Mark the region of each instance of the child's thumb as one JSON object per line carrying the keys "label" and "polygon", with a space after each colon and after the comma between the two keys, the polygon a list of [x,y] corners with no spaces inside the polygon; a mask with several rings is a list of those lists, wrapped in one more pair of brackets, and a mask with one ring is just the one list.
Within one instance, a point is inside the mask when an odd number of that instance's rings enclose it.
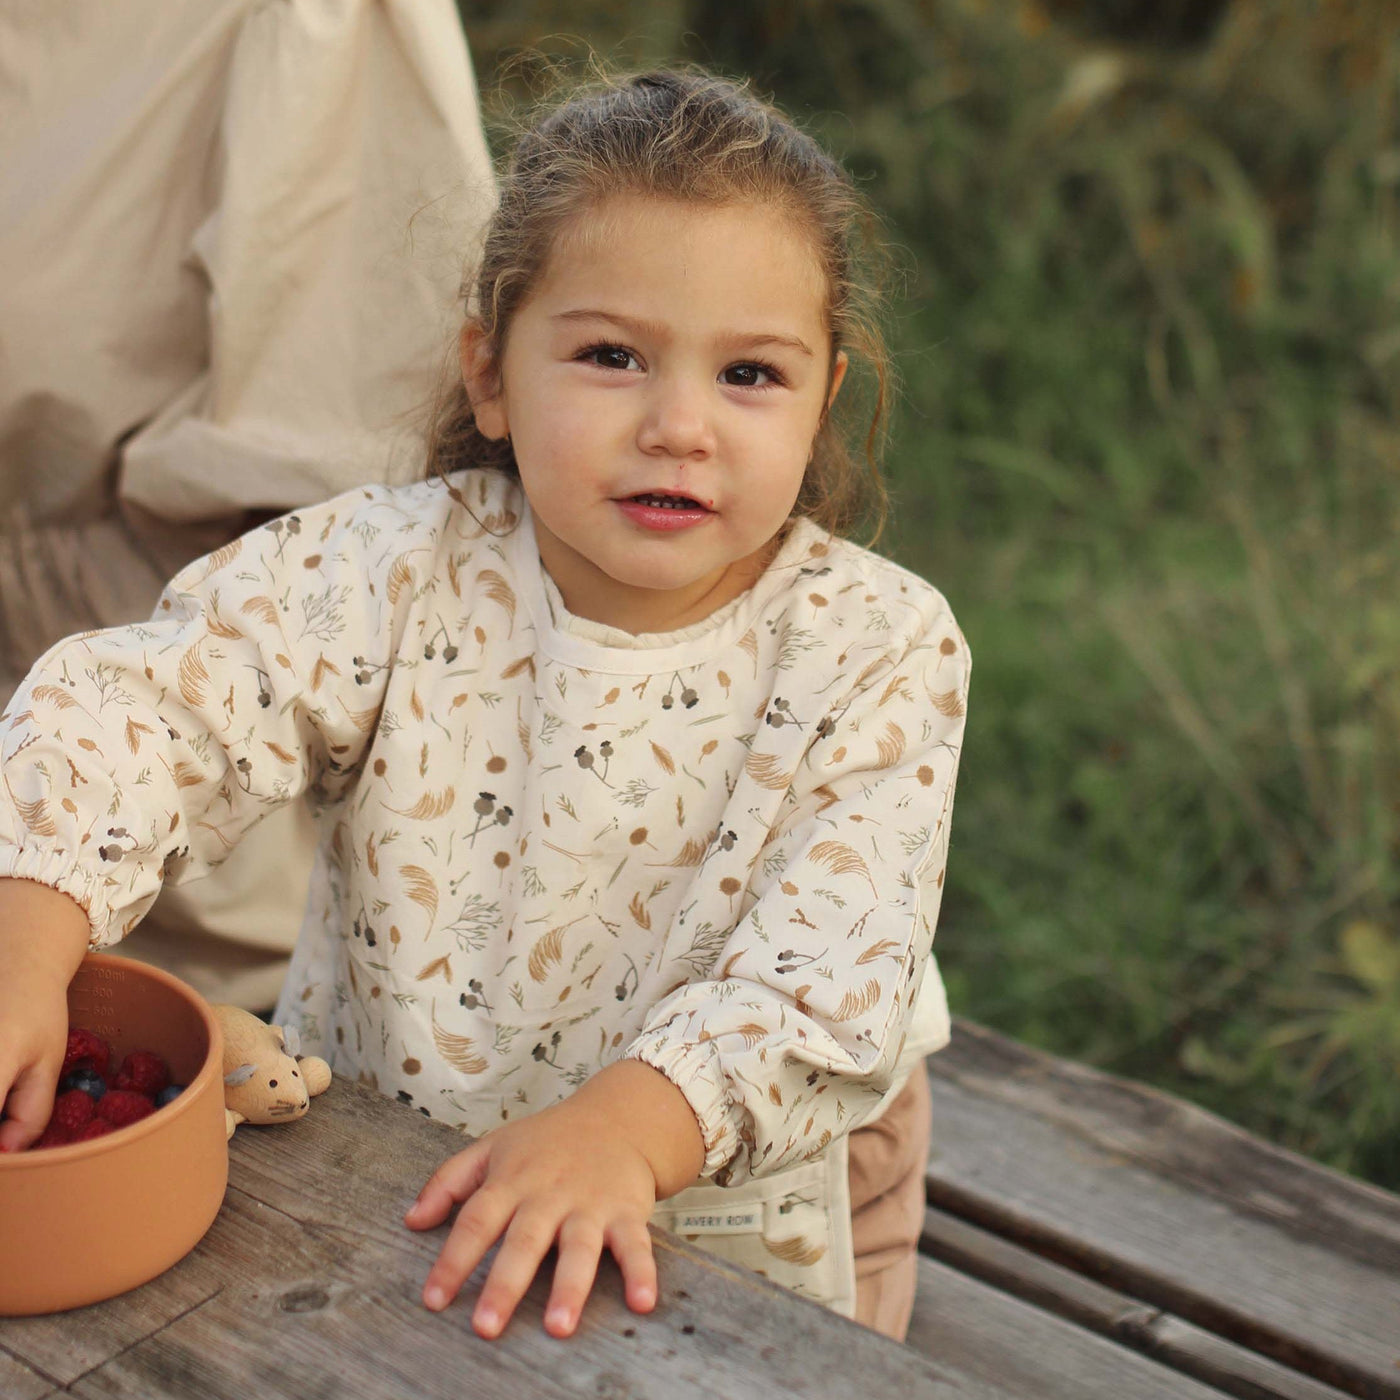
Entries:
{"label": "child's thumb", "polygon": [[52,1113],[56,1079],[35,1065],[21,1071],[12,1085],[6,1105],[7,1119],[0,1127],[0,1151],[11,1152],[24,1150],[41,1135]]}

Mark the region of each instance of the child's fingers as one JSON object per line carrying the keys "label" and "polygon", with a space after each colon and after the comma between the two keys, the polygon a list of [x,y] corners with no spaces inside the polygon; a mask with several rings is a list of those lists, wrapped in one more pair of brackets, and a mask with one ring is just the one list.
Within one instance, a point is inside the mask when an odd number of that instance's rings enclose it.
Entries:
{"label": "child's fingers", "polygon": [[445,1308],[459,1292],[462,1285],[506,1228],[516,1205],[514,1197],[500,1191],[489,1188],[475,1192],[459,1214],[439,1255],[429,1272],[422,1295],[425,1305],[436,1312]]}
{"label": "child's fingers", "polygon": [[645,1221],[632,1220],[615,1224],[607,1233],[607,1243],[623,1275],[626,1301],[634,1312],[649,1312],[655,1307],[658,1294],[657,1273],[650,1234]]}
{"label": "child's fingers", "polygon": [[456,1204],[464,1201],[475,1193],[485,1179],[489,1160],[489,1151],[481,1142],[446,1160],[424,1186],[404,1216],[405,1224],[414,1229],[430,1229],[440,1225]]}
{"label": "child's fingers", "polygon": [[40,1136],[52,1112],[56,1080],[35,1065],[21,1071],[11,1086],[5,1106],[8,1117],[0,1127],[0,1151],[23,1151]]}
{"label": "child's fingers", "polygon": [[548,1211],[525,1208],[516,1212],[507,1230],[473,1314],[473,1325],[480,1336],[493,1339],[503,1331],[516,1307],[533,1280],[545,1255],[553,1244],[558,1226],[556,1215]]}
{"label": "child's fingers", "polygon": [[559,1232],[559,1250],[552,1288],[544,1319],[545,1329],[554,1337],[568,1337],[576,1328],[584,1305],[594,1283],[604,1242],[603,1230],[593,1221],[575,1216],[565,1221]]}

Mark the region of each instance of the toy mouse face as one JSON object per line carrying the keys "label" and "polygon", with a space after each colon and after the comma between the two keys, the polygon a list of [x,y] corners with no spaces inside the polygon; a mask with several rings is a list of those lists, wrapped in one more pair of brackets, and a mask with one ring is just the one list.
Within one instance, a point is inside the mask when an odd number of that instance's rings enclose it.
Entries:
{"label": "toy mouse face", "polygon": [[264,1123],[300,1118],[308,1111],[310,1095],[295,1058],[285,1051],[286,1037],[282,1027],[270,1027],[270,1031],[277,1039],[279,1050],[267,1049],[253,1061],[245,1061],[224,1074],[226,1107],[237,1113],[246,1121]]}
{"label": "toy mouse face", "polygon": [[230,1136],[238,1123],[268,1124],[299,1119],[309,1109],[309,1099],[329,1086],[331,1073],[326,1061],[313,1057],[298,1058],[299,1040],[293,1028],[267,1025],[257,1017],[237,1007],[222,1005],[213,1008],[224,1036],[223,1072],[227,1130]]}

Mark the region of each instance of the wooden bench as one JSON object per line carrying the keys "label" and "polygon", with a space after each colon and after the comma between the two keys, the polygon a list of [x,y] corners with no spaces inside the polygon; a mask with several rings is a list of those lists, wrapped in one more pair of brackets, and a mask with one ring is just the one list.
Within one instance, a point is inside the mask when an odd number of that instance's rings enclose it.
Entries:
{"label": "wooden bench", "polygon": [[1179,1395],[1182,1374],[1202,1382],[1202,1393],[1304,1400],[1400,1396],[1400,1198],[1272,1146],[1172,1096],[1046,1055],[967,1022],[957,1022],[951,1046],[929,1060],[934,1120],[919,1292],[908,1343],[936,1359],[941,1369],[1001,1386],[1001,1394],[1054,1400],[1100,1393],[1099,1377],[1117,1376],[1124,1396]]}

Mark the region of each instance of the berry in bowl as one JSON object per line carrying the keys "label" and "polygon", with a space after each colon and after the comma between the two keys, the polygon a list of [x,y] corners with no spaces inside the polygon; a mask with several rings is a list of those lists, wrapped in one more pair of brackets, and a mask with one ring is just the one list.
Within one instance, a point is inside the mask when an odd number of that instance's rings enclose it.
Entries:
{"label": "berry in bowl", "polygon": [[0,1272],[0,1317],[58,1312],[100,1301],[147,1282],[184,1257],[212,1225],[224,1197],[228,1170],[220,1027],[204,998],[171,974],[128,958],[93,953],[84,960],[68,989],[69,1039],[54,1110],[42,1136],[28,1151],[0,1154],[0,1230],[4,1259]]}

